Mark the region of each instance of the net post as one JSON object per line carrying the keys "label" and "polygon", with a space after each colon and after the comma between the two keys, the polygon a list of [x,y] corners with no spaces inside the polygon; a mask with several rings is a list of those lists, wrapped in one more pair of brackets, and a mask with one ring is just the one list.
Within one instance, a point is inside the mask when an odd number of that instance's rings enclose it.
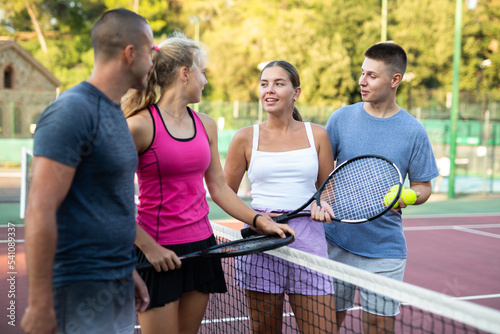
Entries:
{"label": "net post", "polygon": [[33,155],[32,151],[25,147],[22,147],[21,168],[21,177],[20,200],[20,218],[23,219],[25,218],[25,213],[27,202],[28,191],[29,183],[29,164],[28,157]]}

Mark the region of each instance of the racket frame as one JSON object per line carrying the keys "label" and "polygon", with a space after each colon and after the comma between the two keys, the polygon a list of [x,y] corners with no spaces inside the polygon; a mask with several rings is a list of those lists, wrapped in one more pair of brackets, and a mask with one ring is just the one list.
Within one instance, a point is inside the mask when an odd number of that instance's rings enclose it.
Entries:
{"label": "racket frame", "polygon": [[[208,248],[183,255],[177,257],[181,260],[184,261],[200,258],[223,258],[239,256],[253,254],[278,248],[290,244],[296,239],[292,234],[287,234],[284,239],[277,235],[256,235],[248,238],[240,239],[215,245]],[[267,240],[273,241],[258,247],[237,249],[224,252],[219,252],[220,249],[234,247],[242,244],[251,243],[260,240],[266,241]],[[136,268],[138,272],[154,269],[153,265],[148,262],[136,264]]]}
{"label": "racket frame", "polygon": [[[330,217],[332,221],[335,221],[343,223],[354,224],[364,223],[378,218],[390,210],[394,204],[398,201],[401,193],[403,182],[401,174],[398,167],[392,162],[386,158],[378,155],[361,155],[343,162],[333,170],[311,198],[300,207],[288,213],[272,218],[276,223],[284,223],[289,220],[297,217],[310,216],[311,212],[301,212],[314,201],[316,200],[317,205],[320,206],[321,194],[331,179],[341,170],[346,166],[357,160],[369,158],[381,159],[385,161],[393,167],[397,171],[399,182],[393,185],[399,185],[397,193],[389,205],[378,214],[368,218],[362,219],[339,219],[334,217]],[[258,233],[249,228],[241,229],[241,234],[244,238]]]}
{"label": "racket frame", "polygon": [[386,158],[381,156],[375,155],[362,155],[345,161],[335,168],[330,174],[325,181],[320,187],[317,192],[313,195],[313,199],[316,199],[317,205],[320,206],[320,202],[321,194],[324,189],[328,183],[328,181],[332,179],[340,170],[354,161],[369,158],[373,158],[383,160],[393,167],[397,173],[399,181],[393,185],[393,187],[397,185],[399,186],[396,195],[391,201],[389,205],[386,206],[384,210],[373,216],[368,218],[352,220],[353,219],[339,219],[334,217],[330,217],[332,220],[343,223],[353,224],[364,223],[378,218],[389,211],[398,200],[400,196],[403,186],[403,180],[401,174],[397,165]]}

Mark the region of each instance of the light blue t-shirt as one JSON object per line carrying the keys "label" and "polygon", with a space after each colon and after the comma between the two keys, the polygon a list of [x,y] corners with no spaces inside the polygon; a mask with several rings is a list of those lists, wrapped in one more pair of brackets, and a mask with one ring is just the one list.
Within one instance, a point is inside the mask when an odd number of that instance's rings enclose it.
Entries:
{"label": "light blue t-shirt", "polygon": [[[379,118],[369,115],[363,108],[363,102],[344,107],[334,112],[330,117],[326,126],[332,144],[334,156],[338,165],[347,160],[362,155],[376,155],[383,156],[397,165],[403,177],[415,182],[424,182],[429,181],[439,175],[431,145],[425,127],[406,111],[402,109],[392,117],[386,118]],[[406,258],[407,251],[405,238],[403,232],[401,210],[397,213],[389,212],[373,221],[361,224],[350,224],[334,222],[330,225],[324,224],[328,241],[358,255],[375,258]]]}
{"label": "light blue t-shirt", "polygon": [[57,225],[58,235],[53,277],[54,286],[60,286],[73,281],[102,280],[112,280],[122,278],[131,274],[135,263],[135,255],[133,247],[136,232],[134,194],[134,174],[138,163],[137,150],[120,106],[113,102],[88,82],[84,82],[66,91],[45,110],[38,122],[34,138],[34,155],[46,157],[77,169],[67,195],[57,211]]}

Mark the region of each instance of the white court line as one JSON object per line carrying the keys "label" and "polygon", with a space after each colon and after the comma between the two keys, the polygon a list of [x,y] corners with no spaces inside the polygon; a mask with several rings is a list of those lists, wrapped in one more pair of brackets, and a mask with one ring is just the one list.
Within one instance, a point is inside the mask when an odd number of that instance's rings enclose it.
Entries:
{"label": "white court line", "polygon": [[460,228],[469,229],[479,228],[483,229],[490,228],[500,228],[500,224],[480,224],[472,225],[468,224],[470,225],[454,225],[432,226],[421,226],[403,227],[404,231],[424,230],[447,230]]}
{"label": "white court line", "polygon": [[[221,323],[239,321],[247,321],[251,319],[247,316],[243,316],[245,317],[232,317],[224,318],[210,319],[206,319],[202,321],[202,324]],[[294,316],[294,313],[293,312],[283,313],[283,317],[290,317]]]}
{"label": "white court line", "polygon": [[0,177],[7,177],[20,178],[22,175],[22,173],[18,172],[0,172]]}
{"label": "white court line", "polygon": [[491,233],[483,231],[477,229],[500,228],[500,224],[478,224],[476,225],[456,225],[434,226],[421,226],[405,227],[402,229],[406,232],[407,231],[423,231],[448,230],[452,230],[474,234],[489,237],[496,238],[500,239],[500,234]]}
{"label": "white court line", "polygon": [[[19,239],[14,241],[16,243],[23,243],[26,241],[23,239]],[[14,242],[12,241],[4,240],[0,240],[0,244],[11,242]]]}
{"label": "white court line", "polygon": [[470,228],[465,228],[460,226],[456,226],[455,230],[479,235],[496,238],[500,239],[500,234],[495,234],[482,231],[478,231]]}
{"label": "white court line", "polygon": [[206,319],[202,321],[202,325],[203,324],[222,323],[238,321],[248,321],[249,319],[249,317],[248,316],[244,317],[234,317],[215,319]]}
{"label": "white court line", "polygon": [[244,222],[237,220],[210,220],[213,222],[219,224],[225,224],[223,225],[230,224],[240,224],[244,223]]}
{"label": "white court line", "polygon": [[427,214],[417,215],[403,216],[403,220],[411,219],[430,218],[446,218],[467,217],[485,217],[496,216],[500,217],[500,212],[494,212],[492,213],[468,213],[446,214]]}

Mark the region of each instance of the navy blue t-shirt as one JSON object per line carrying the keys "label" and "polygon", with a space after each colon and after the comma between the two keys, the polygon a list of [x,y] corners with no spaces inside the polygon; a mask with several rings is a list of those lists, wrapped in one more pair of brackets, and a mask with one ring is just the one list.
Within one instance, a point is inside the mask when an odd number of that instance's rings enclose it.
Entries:
{"label": "navy blue t-shirt", "polygon": [[134,196],[134,175],[138,162],[136,148],[120,106],[109,99],[96,88],[87,82],[83,82],[66,91],[45,110],[37,124],[34,139],[34,155],[46,157],[77,169],[68,193],[57,212],[57,225],[58,235],[53,278],[54,286],[60,286],[73,281],[98,280],[109,280],[121,278],[131,274],[135,263],[133,247],[136,232]]}

